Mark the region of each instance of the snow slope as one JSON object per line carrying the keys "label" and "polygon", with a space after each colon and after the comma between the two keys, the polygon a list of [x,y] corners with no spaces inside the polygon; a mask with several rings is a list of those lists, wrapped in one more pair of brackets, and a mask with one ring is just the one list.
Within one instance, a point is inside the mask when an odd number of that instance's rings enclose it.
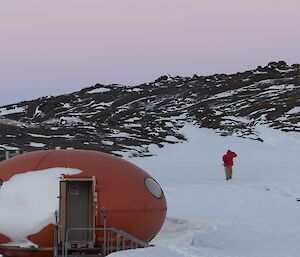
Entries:
{"label": "snow slope", "polygon": [[[200,129],[192,125],[186,125],[181,132],[185,134],[189,140],[183,143],[174,145],[167,145],[162,149],[153,147],[152,151],[157,155],[147,158],[130,158],[130,161],[145,169],[158,180],[165,192],[168,203],[168,217],[160,233],[152,242],[157,246],[149,248],[115,253],[110,256],[117,257],[168,257],[187,256],[194,257],[198,256],[205,257],[293,257],[299,256],[300,250],[300,188],[300,135],[296,133],[286,133],[262,126],[256,128],[264,142],[249,140],[233,137],[222,137],[207,129]],[[221,157],[228,148],[239,154],[235,161],[233,173],[233,180],[225,181]]]}

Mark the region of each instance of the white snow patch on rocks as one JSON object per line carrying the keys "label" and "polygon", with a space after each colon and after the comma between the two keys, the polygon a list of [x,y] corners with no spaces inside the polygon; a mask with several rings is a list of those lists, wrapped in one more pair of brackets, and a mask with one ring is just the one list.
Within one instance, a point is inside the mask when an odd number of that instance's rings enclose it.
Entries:
{"label": "white snow patch on rocks", "polygon": [[89,94],[102,93],[108,92],[111,90],[108,88],[97,88],[95,89],[94,89],[90,91],[86,92]]}

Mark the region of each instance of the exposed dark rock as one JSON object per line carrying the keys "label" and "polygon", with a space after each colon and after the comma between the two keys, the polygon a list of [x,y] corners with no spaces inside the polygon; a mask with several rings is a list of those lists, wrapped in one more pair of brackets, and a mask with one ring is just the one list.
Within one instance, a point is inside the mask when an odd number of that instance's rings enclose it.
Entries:
{"label": "exposed dark rock", "polygon": [[166,143],[175,143],[186,139],[179,133],[179,129],[187,122],[192,122],[200,127],[212,128],[219,134],[223,136],[233,135],[254,140],[263,140],[257,132],[255,126],[259,124],[263,124],[288,132],[300,132],[299,122],[300,118],[300,65],[296,64],[289,66],[283,61],[270,63],[264,67],[259,66],[256,70],[247,71],[229,75],[219,74],[208,76],[178,77],[162,76],[153,82],[132,87],[117,85],[105,85],[97,84],[74,93],[65,95],[44,97],[34,100],[6,106],[0,107],[0,144],[6,147],[17,147],[27,151],[42,149],[52,149],[56,147],[66,148],[70,147],[77,148],[98,150],[119,155],[130,154],[134,156],[150,156],[149,146],[154,144],[161,148]]}

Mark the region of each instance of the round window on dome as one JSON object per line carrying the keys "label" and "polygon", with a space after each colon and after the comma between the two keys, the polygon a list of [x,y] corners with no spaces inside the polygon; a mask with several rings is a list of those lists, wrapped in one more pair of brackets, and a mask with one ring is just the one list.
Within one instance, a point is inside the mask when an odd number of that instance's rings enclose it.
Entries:
{"label": "round window on dome", "polygon": [[162,198],[163,194],[163,192],[160,186],[159,185],[154,179],[150,178],[146,178],[145,180],[145,184],[149,192],[155,197],[159,199],[160,198]]}

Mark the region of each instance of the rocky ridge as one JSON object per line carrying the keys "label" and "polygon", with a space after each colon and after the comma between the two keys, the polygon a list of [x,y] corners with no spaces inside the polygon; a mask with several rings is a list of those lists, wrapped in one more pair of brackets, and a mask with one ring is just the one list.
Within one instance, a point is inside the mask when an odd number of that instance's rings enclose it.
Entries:
{"label": "rocky ridge", "polygon": [[263,141],[255,127],[262,124],[288,132],[300,132],[300,64],[289,65],[282,61],[269,63],[266,67],[259,66],[257,69],[229,75],[223,74],[217,74],[209,76],[177,77],[163,76],[153,82],[136,86],[108,85],[97,84],[74,93],[57,96],[49,96],[0,107],[0,144],[3,148],[10,149],[20,148],[25,151],[31,151],[41,149],[67,148],[88,149],[97,150],[121,156],[145,156],[152,155],[149,146],[154,144],[162,148],[165,143],[175,143],[185,140],[185,136],[179,133],[179,129],[187,122],[191,122],[201,127],[213,129],[222,136],[232,135],[255,140]]}

